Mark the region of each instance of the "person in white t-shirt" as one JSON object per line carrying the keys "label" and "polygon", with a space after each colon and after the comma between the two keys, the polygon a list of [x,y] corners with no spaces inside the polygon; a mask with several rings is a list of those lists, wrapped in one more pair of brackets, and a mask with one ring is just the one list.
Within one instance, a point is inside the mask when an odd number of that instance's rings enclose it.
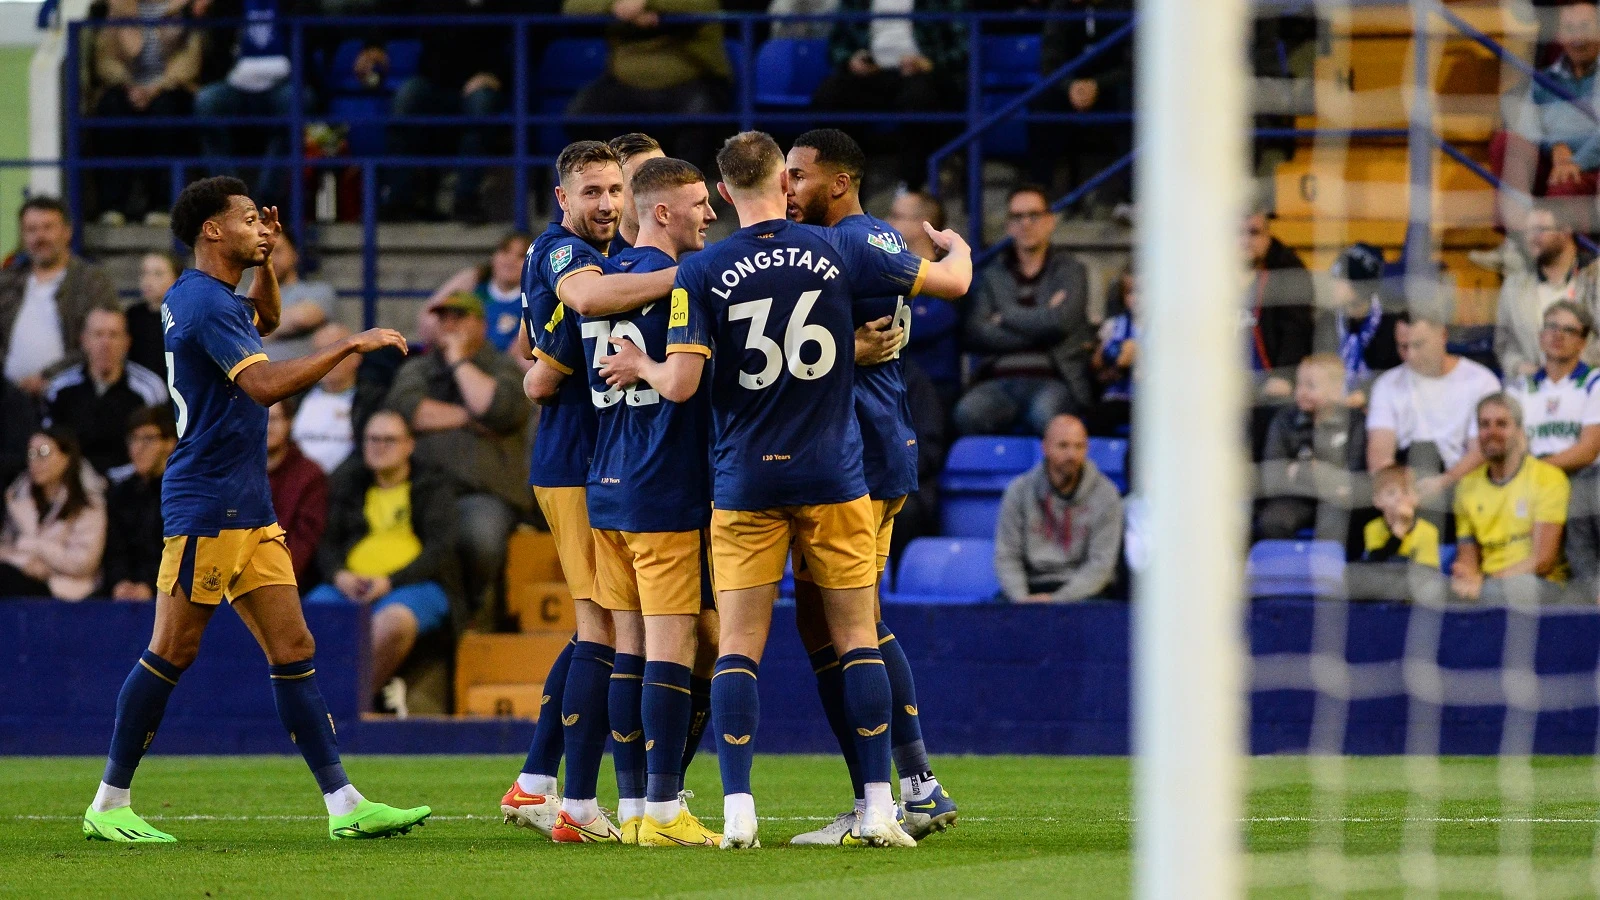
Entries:
{"label": "person in white t-shirt", "polygon": [[1480,398],[1499,391],[1501,385],[1489,368],[1447,352],[1447,330],[1442,320],[1411,314],[1397,328],[1397,342],[1403,346],[1404,364],[1379,376],[1373,384],[1367,420],[1368,439],[1367,454],[1368,472],[1373,473],[1402,461],[1428,475],[1417,482],[1418,493],[1426,500],[1440,495],[1483,462],[1476,440],[1475,405]]}
{"label": "person in white t-shirt", "polygon": [[[305,455],[318,465],[325,473],[330,474],[349,457],[354,447],[354,435],[352,417],[357,370],[361,360],[353,355],[336,366],[306,393],[292,423],[291,437]],[[349,336],[353,332],[343,324],[331,323],[317,330],[312,339],[314,350],[318,351]]]}
{"label": "person in white t-shirt", "polygon": [[1564,470],[1570,478],[1571,488],[1565,544],[1574,584],[1588,584],[1587,595],[1594,596],[1600,587],[1600,486],[1600,466],[1595,466],[1600,450],[1600,370],[1582,362],[1581,355],[1594,330],[1594,318],[1584,306],[1563,299],[1552,304],[1544,313],[1538,346],[1544,359],[1543,367],[1530,376],[1513,380],[1507,392],[1522,405],[1529,453]]}

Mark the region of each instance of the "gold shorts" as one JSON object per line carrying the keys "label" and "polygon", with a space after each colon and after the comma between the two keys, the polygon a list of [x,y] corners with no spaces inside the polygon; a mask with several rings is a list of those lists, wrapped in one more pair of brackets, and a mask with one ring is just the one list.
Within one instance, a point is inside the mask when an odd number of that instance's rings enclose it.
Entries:
{"label": "gold shorts", "polygon": [[157,585],[159,591],[173,597],[179,587],[190,602],[216,606],[225,599],[230,603],[256,589],[271,585],[297,585],[284,529],[276,522],[266,527],[222,530],[217,536],[173,536],[165,538]]}
{"label": "gold shorts", "polygon": [[698,615],[710,586],[710,564],[707,555],[707,537],[705,531],[637,533],[595,529],[593,533],[596,565],[594,602],[607,610],[638,611],[647,616],[668,615]]}
{"label": "gold shorts", "polygon": [[793,546],[796,574],[803,568],[819,587],[838,590],[871,587],[875,581],[876,532],[873,501],[866,495],[844,503],[796,506],[759,511],[713,510],[711,537],[714,564],[719,590],[736,590],[776,583],[782,579],[785,561]]}
{"label": "gold shorts", "polygon": [[[886,568],[890,552],[894,519],[903,508],[906,498],[903,496],[886,500],[871,500],[873,518],[877,525],[876,541],[877,571],[881,574]],[[813,582],[812,574],[801,555],[794,560],[794,576],[797,581]]]}
{"label": "gold shorts", "polygon": [[586,489],[582,487],[566,487],[548,488],[535,486],[532,491],[556,542],[557,552],[563,575],[572,597],[576,599],[591,599],[594,593],[595,563],[594,542],[589,524],[586,501]]}

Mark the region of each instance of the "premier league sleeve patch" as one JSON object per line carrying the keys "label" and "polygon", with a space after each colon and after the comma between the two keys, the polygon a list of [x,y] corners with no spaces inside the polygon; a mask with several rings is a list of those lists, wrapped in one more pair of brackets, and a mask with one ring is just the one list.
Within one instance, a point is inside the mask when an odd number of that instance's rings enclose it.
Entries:
{"label": "premier league sleeve patch", "polygon": [[572,247],[565,243],[551,252],[549,258],[552,274],[558,274],[569,265],[573,258]]}
{"label": "premier league sleeve patch", "polygon": [[891,235],[878,233],[869,233],[866,237],[867,242],[871,245],[889,254],[897,254],[901,252],[901,248]]}

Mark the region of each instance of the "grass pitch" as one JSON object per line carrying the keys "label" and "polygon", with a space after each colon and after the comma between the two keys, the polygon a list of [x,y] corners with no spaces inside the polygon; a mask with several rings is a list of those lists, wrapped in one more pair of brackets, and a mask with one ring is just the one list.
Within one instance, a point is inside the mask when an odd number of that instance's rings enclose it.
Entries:
{"label": "grass pitch", "polygon": [[[1130,892],[1132,824],[1128,759],[959,756],[937,760],[940,775],[962,807],[962,825],[907,851],[782,847],[788,837],[826,822],[848,802],[842,764],[827,757],[758,757],[754,778],[766,850],[742,853],[551,844],[534,833],[500,824],[497,803],[521,761],[512,757],[353,757],[346,765],[362,791],[387,803],[432,805],[430,825],[402,839],[331,843],[315,788],[298,757],[152,757],[140,767],[135,809],[181,839],[177,845],[132,846],[83,841],[77,823],[99,777],[101,760],[84,758],[0,759],[0,894],[23,896],[162,897],[699,897],[980,896],[1121,897]],[[1429,883],[1450,896],[1594,896],[1596,771],[1590,758],[1535,759],[1529,768],[1492,759],[1449,759],[1431,771],[1388,758],[1323,761],[1315,774],[1302,757],[1254,760],[1244,828],[1251,854],[1250,882],[1255,896],[1306,897],[1339,886],[1362,896],[1401,896],[1405,886]],[[706,757],[690,773],[695,808],[714,824],[721,805],[714,758]],[[1312,775],[1342,775],[1343,792],[1314,791]],[[612,776],[602,773],[602,804]]]}

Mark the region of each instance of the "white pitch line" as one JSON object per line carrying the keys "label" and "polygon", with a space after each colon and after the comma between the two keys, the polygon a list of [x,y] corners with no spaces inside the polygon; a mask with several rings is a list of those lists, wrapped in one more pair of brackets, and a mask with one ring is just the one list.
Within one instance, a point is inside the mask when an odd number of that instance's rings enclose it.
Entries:
{"label": "white pitch line", "polygon": [[[147,820],[180,821],[323,821],[327,816],[301,815],[218,815],[208,814],[158,815],[143,816]],[[79,821],[83,816],[19,814],[3,817],[15,821]],[[502,821],[502,815],[431,815],[428,821]],[[787,816],[781,817],[761,816],[760,821],[779,822],[832,822],[835,816]],[[962,822],[989,822],[995,820],[985,817],[963,817]],[[714,816],[701,816],[702,821],[720,821],[722,817]],[[1043,817],[1030,820],[1049,822],[1058,821],[1052,817]]]}
{"label": "white pitch line", "polygon": [[[1527,817],[1443,817],[1409,818],[1401,816],[1358,816],[1323,818],[1300,816],[1259,816],[1240,819],[1241,824],[1399,824],[1409,822],[1442,824],[1600,824],[1599,818]],[[316,815],[224,815],[204,814],[158,815],[144,816],[148,820],[177,821],[320,821],[327,817]],[[1070,819],[1063,817],[1030,817],[1027,821],[1048,823],[1069,822],[1080,824],[1129,824],[1135,821],[1132,817],[1089,819]],[[82,816],[63,815],[16,814],[2,818],[14,821],[80,821]],[[429,821],[502,821],[501,815],[464,814],[460,815],[432,815]],[[759,821],[776,822],[831,822],[834,816],[761,816]],[[999,820],[989,817],[964,817],[959,821],[971,823],[985,823]],[[722,821],[720,816],[702,816],[702,821]]]}

